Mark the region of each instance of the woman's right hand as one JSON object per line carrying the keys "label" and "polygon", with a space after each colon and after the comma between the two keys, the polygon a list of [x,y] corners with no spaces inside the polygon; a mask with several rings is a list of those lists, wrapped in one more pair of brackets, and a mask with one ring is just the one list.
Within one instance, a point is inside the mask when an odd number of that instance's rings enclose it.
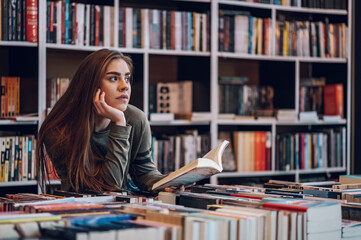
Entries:
{"label": "woman's right hand", "polygon": [[105,92],[102,92],[101,89],[98,89],[94,97],[93,101],[97,114],[109,119],[117,125],[125,126],[126,124],[126,120],[124,114],[121,110],[115,108],[109,105],[105,102]]}

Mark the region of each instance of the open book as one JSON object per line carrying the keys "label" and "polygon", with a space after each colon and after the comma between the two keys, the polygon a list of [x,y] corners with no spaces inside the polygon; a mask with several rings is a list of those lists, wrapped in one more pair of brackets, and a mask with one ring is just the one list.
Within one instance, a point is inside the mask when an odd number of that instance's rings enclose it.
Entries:
{"label": "open book", "polygon": [[207,153],[204,157],[196,159],[196,160],[173,172],[164,178],[153,184],[152,190],[159,190],[168,187],[177,187],[181,185],[188,185],[223,171],[222,162],[222,155],[229,142],[225,140],[213,149]]}

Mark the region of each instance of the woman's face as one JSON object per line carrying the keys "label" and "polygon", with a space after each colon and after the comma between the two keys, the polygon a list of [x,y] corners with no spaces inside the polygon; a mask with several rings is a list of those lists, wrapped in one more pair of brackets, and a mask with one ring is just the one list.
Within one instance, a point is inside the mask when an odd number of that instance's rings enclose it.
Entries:
{"label": "woman's face", "polygon": [[112,107],[113,107],[122,111],[126,110],[128,105],[131,93],[131,84],[130,86],[131,74],[129,68],[127,64],[124,60],[120,59],[116,59],[111,61],[107,68],[104,76],[101,81],[100,86],[101,90],[105,93],[105,102]]}

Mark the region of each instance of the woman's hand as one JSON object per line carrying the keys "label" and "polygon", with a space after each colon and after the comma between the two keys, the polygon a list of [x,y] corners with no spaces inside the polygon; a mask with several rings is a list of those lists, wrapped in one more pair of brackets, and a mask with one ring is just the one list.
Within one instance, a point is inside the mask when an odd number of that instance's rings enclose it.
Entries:
{"label": "woman's hand", "polygon": [[181,192],[181,193],[185,191],[185,189],[195,185],[197,183],[193,183],[186,186],[182,185],[178,188],[180,189],[166,188],[165,187],[164,191],[169,192],[174,192],[172,193],[177,192]]}
{"label": "woman's hand", "polygon": [[98,89],[94,97],[93,101],[97,114],[109,119],[117,125],[125,126],[126,124],[126,120],[124,114],[121,110],[115,108],[109,105],[105,102],[105,92],[102,92],[101,89]]}

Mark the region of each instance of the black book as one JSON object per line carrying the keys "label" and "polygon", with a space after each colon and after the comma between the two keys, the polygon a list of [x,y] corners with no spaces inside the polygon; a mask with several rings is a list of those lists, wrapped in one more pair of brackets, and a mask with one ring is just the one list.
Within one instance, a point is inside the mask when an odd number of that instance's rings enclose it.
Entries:
{"label": "black book", "polygon": [[18,41],[22,41],[22,12],[23,3],[21,3],[25,0],[17,0],[16,5],[16,40]]}
{"label": "black book", "polygon": [[7,0],[3,0],[1,4],[2,4],[2,40],[5,41],[9,40],[9,9],[9,1]]}
{"label": "black book", "polygon": [[89,30],[90,40],[89,44],[90,46],[94,46],[95,44],[95,7],[94,5],[90,5],[90,23]]}
{"label": "black book", "polygon": [[179,205],[186,207],[196,208],[201,209],[207,209],[208,204],[209,205],[216,205],[220,204],[222,199],[220,197],[216,197],[209,195],[193,193],[181,193],[179,197]]}

